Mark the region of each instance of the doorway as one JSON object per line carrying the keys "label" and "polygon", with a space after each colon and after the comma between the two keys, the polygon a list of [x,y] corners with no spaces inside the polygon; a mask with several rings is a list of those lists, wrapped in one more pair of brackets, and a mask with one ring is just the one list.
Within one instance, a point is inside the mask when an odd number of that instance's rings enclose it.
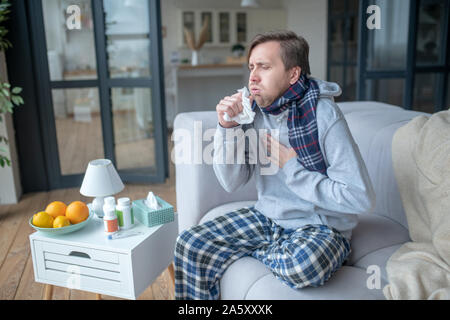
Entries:
{"label": "doorway", "polygon": [[39,112],[39,117],[49,189],[67,188],[80,185],[89,161],[100,158],[111,159],[124,182],[133,183],[137,182],[152,183],[164,182],[168,175],[167,131],[165,117],[165,109],[162,64],[162,56],[160,4],[158,0],[28,0],[27,5],[30,13],[29,20]]}

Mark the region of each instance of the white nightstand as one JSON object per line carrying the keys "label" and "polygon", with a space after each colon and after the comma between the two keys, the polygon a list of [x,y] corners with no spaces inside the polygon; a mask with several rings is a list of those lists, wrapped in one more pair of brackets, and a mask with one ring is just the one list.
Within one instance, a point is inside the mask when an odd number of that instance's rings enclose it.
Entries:
{"label": "white nightstand", "polygon": [[[80,230],[72,233],[58,236],[50,236],[40,232],[36,232],[30,235],[30,241],[35,278],[37,282],[113,296],[130,299],[135,299],[168,267],[173,278],[173,268],[172,264],[175,244],[178,233],[178,216],[176,213],[174,222],[150,228],[146,227],[135,220],[136,224],[130,231],[139,231],[143,234],[121,239],[108,240],[105,235],[103,227],[103,221],[94,216],[87,226]],[[48,286],[50,294],[46,291],[46,296],[51,295],[52,287]]]}

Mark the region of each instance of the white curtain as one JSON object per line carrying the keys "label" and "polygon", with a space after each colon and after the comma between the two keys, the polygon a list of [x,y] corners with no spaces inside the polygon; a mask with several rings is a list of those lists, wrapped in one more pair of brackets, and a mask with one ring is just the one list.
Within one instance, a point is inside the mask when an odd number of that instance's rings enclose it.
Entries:
{"label": "white curtain", "polygon": [[[406,65],[409,23],[409,18],[410,0],[378,0],[373,3],[379,6],[381,14],[381,29],[367,30],[368,34],[368,69],[389,69],[393,68],[400,69],[405,69]],[[361,26],[366,27],[364,22]]]}

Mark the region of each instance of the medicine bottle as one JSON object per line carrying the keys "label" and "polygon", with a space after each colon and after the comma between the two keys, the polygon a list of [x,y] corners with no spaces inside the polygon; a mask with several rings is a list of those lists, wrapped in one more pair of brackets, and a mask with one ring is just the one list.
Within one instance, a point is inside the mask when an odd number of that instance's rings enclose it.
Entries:
{"label": "medicine bottle", "polygon": [[104,201],[105,203],[103,207],[104,217],[103,216],[105,231],[108,234],[112,234],[118,231],[119,230],[118,219],[116,214],[115,201],[114,197],[107,197]]}
{"label": "medicine bottle", "polygon": [[131,228],[133,226],[134,222],[134,218],[132,210],[131,202],[129,198],[119,198],[118,200],[118,204],[116,210],[119,220],[119,224],[120,228],[127,229]]}

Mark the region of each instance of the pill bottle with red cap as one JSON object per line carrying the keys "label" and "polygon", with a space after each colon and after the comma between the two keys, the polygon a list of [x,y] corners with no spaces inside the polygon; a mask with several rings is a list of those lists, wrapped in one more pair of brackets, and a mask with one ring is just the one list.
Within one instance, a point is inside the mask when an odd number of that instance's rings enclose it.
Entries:
{"label": "pill bottle with red cap", "polygon": [[119,229],[118,219],[116,214],[115,201],[114,197],[108,197],[106,198],[105,199],[105,203],[103,207],[104,215],[103,219],[104,223],[105,233],[108,235],[116,233]]}

